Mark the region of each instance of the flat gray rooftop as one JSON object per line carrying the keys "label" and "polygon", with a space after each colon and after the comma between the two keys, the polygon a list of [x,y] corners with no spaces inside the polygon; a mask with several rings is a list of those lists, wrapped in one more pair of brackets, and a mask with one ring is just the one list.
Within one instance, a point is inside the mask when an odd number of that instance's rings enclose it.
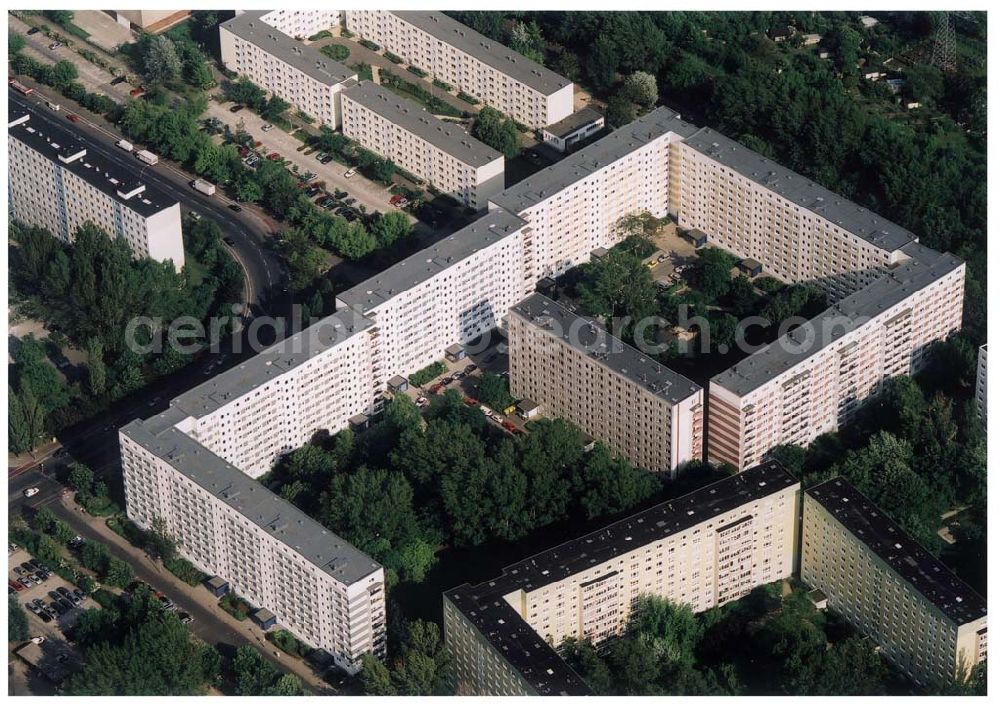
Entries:
{"label": "flat gray rooftop", "polygon": [[394,15],[443,42],[454,47],[526,85],[544,95],[550,95],[571,84],[570,80],[552,71],[498,42],[488,38],[439,11],[419,11],[393,11]]}
{"label": "flat gray rooftop", "polygon": [[596,531],[589,533],[505,567],[501,575],[475,586],[463,585],[445,593],[446,598],[453,603],[503,657],[541,694],[586,694],[586,684],[502,597],[519,590],[530,592],[588,570],[593,567],[680,532],[744,505],[797,485],[798,481],[777,462],[771,461],[705,486],[689,494],[657,505]]}
{"label": "flat gray rooftop", "polygon": [[862,289],[844,298],[812,319],[723,372],[713,377],[712,382],[742,397],[816,354],[851,332],[859,328],[878,315],[962,265],[961,259],[947,253],[940,254],[922,247],[915,250],[919,256],[905,262]]}
{"label": "flat gray rooftop", "polygon": [[534,293],[512,307],[511,311],[533,326],[548,332],[561,341],[602,366],[652,394],[673,404],[681,401],[702,390],[697,384],[608,333],[600,323],[572,312],[558,303],[539,293]]}
{"label": "flat gray rooftop", "polygon": [[888,251],[893,251],[918,238],[915,234],[771,160],[706,126],[683,142],[723,165],[874,245]]}
{"label": "flat gray rooftop", "polygon": [[342,91],[342,95],[371,110],[400,128],[415,135],[462,162],[473,167],[482,167],[503,157],[500,152],[472,137],[459,126],[440,120],[417,103],[401,97],[369,81],[363,81]]}
{"label": "flat gray rooftop", "polygon": [[503,210],[492,210],[474,222],[356,286],[337,295],[338,301],[362,314],[438,274],[479,251],[511,235],[526,224],[524,220]]}
{"label": "flat gray rooftop", "polygon": [[221,501],[241,514],[277,541],[288,546],[332,577],[345,584],[357,582],[378,570],[381,566],[349,543],[184,433],[174,428],[179,412],[169,410],[146,421],[136,420],[123,427],[121,432],[158,457]]}
{"label": "flat gray rooftop", "polygon": [[240,38],[254,44],[263,50],[310,77],[325,84],[332,86],[357,77],[356,72],[338,62],[331,59],[317,50],[296,40],[264,22],[261,17],[269,11],[246,11],[219,26]]}
{"label": "flat gray rooftop", "polygon": [[569,135],[583,127],[604,119],[604,115],[596,110],[588,106],[577,111],[557,122],[544,128],[545,132],[562,138]]}
{"label": "flat gray rooftop", "polygon": [[354,311],[339,311],[282,340],[242,363],[220,373],[209,380],[188,390],[171,401],[171,406],[197,418],[202,417],[301,365],[305,362],[373,326],[373,322]]}
{"label": "flat gray rooftop", "polygon": [[564,189],[602,169],[668,133],[673,133],[684,139],[698,131],[697,127],[680,119],[677,112],[667,107],[659,107],[638,119],[512,186],[490,200],[492,204],[503,207],[514,213],[520,213],[560,192]]}
{"label": "flat gray rooftop", "polygon": [[[140,171],[145,165],[137,161],[135,171],[127,171],[103,158],[89,152],[67,163],[61,160],[86,151],[86,147],[78,141],[72,131],[39,118],[33,104],[17,97],[11,91],[8,111],[10,123],[25,115],[29,116],[28,120],[8,128],[9,136],[16,139],[126,207],[146,218],[172,207],[179,203],[160,189],[143,184]],[[122,194],[134,194],[127,197]]]}
{"label": "flat gray rooftop", "polygon": [[926,550],[844,477],[837,477],[807,489],[806,494],[817,502],[862,543],[950,619],[960,626],[985,616],[987,612],[986,600],[958,577],[945,565]]}

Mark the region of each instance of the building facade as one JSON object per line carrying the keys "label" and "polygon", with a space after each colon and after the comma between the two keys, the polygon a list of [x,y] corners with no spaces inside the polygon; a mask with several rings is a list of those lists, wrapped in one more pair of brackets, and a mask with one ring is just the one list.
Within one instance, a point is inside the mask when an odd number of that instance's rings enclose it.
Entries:
{"label": "building facade", "polygon": [[821,590],[828,597],[828,606],[880,646],[882,654],[915,681],[925,685],[965,679],[974,666],[987,658],[986,601],[895,524],[842,476],[808,489],[803,496],[801,580]]}
{"label": "building facade", "polygon": [[345,10],[346,29],[391,52],[442,81],[478,99],[531,128],[540,128],[559,121],[573,112],[573,85],[571,81],[439,12],[425,11]]}
{"label": "building facade", "polygon": [[127,514],[140,527],[148,529],[159,519],[178,544],[180,553],[205,572],[223,577],[252,604],[274,612],[278,623],[309,644],[328,651],[345,670],[357,672],[363,653],[385,654],[384,572],[380,565],[254,480],[281,454],[305,443],[315,431],[342,429],[351,416],[371,412],[377,392],[373,389],[371,323],[357,316],[343,315],[327,318],[176,399],[165,413],[122,427],[120,436]]}
{"label": "building facade", "polygon": [[342,110],[341,114],[343,134],[366,148],[386,158],[467,206],[476,209],[486,208],[489,200],[504,189],[504,158],[502,154],[472,137],[459,126],[442,121],[414,102],[403,98],[373,83],[365,81],[341,91]]}
{"label": "building facade", "polygon": [[346,83],[357,81],[356,73],[301,42],[269,23],[273,22],[292,31],[309,30],[325,23],[337,11],[319,12],[322,21],[317,21],[310,11],[247,11],[220,25],[220,52],[223,65],[230,71],[246,77],[259,86],[288,102],[295,108],[333,128],[339,127],[339,94]]}
{"label": "building facade", "polygon": [[987,423],[987,344],[983,344],[979,349],[977,363],[976,398],[976,404],[979,415],[983,422],[984,428]]}
{"label": "building facade", "polygon": [[8,186],[9,208],[15,220],[47,229],[54,237],[71,244],[78,228],[88,222],[127,244],[135,257],[171,262],[178,271],[185,265],[179,203],[164,193],[143,183],[139,162],[134,172],[127,172],[97,155],[93,155],[70,131],[41,120],[31,120],[34,108],[10,100],[8,129],[9,171]]}
{"label": "building facade", "polygon": [[932,344],[961,329],[965,265],[952,255],[935,253],[913,245],[906,248],[915,256],[863,289],[839,301],[836,305],[710,380],[708,404],[708,459],[714,462],[727,462],[739,470],[759,463],[771,449],[781,444],[805,445],[823,433],[835,431],[848,422],[865,403],[881,392],[886,381],[895,376],[912,375],[924,367]]}
{"label": "building facade", "polygon": [[512,307],[508,320],[510,390],[515,399],[527,398],[539,404],[545,415],[567,419],[638,467],[675,476],[680,465],[702,458],[703,388],[607,333],[598,322],[577,315],[537,292]]}
{"label": "building facade", "polygon": [[279,10],[272,10],[261,16],[261,20],[285,34],[299,41],[306,39],[325,30],[330,30],[339,26],[342,14],[341,10],[299,9],[294,10],[283,9]]}
{"label": "building facade", "polygon": [[580,694],[582,681],[550,650],[569,638],[588,639],[597,644],[623,632],[635,601],[643,596],[657,596],[688,605],[697,613],[745,596],[755,587],[789,577],[797,565],[797,530],[800,484],[775,462],[769,462],[638,514],[507,567],[501,576],[476,586],[464,585],[444,594],[445,642],[453,656],[458,692],[476,694]]}

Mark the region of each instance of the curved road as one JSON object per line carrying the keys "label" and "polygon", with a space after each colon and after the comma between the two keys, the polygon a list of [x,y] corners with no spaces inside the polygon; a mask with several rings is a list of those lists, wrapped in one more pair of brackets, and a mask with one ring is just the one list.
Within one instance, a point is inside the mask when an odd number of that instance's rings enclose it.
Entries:
{"label": "curved road", "polygon": [[71,131],[77,139],[91,151],[125,171],[135,173],[144,181],[178,200],[186,210],[193,210],[217,222],[226,236],[232,239],[230,250],[246,273],[248,301],[258,314],[269,311],[278,302],[270,302],[271,298],[281,299],[285,275],[278,256],[266,248],[265,239],[269,233],[269,226],[249,207],[238,213],[226,208],[232,202],[220,196],[210,197],[195,191],[188,183],[194,177],[162,161],[155,166],[146,165],[115,145],[120,136],[81,118],[80,122],[73,124],[67,121],[63,112],[54,112],[45,106],[46,97],[38,91],[26,97],[9,88],[10,103],[31,111],[33,123],[48,123]]}

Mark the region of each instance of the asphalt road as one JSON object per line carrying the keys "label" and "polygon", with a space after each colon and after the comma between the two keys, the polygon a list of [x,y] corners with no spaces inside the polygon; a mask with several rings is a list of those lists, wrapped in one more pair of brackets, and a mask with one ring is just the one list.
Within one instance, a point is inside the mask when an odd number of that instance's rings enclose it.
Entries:
{"label": "asphalt road", "polygon": [[159,189],[179,201],[186,210],[192,210],[217,222],[226,236],[233,240],[230,250],[246,272],[248,280],[248,300],[256,314],[272,311],[280,303],[269,301],[287,299],[283,294],[284,271],[278,256],[266,247],[265,240],[268,236],[268,228],[264,221],[248,207],[237,213],[227,208],[229,201],[219,196],[210,197],[195,191],[188,183],[193,177],[170,166],[163,161],[154,166],[146,165],[113,144],[122,137],[84,120],[74,124],[67,122],[63,112],[54,112],[45,105],[46,96],[38,91],[26,97],[9,88],[8,92],[11,103],[31,111],[34,124],[46,123],[70,129],[88,150],[124,170],[138,175],[141,180]]}

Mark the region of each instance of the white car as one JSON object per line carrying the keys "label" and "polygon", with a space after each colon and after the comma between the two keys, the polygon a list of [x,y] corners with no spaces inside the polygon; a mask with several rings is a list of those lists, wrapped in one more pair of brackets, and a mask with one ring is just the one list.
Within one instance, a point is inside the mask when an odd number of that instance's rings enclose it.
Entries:
{"label": "white car", "polygon": [[267,132],[271,130],[274,126],[271,124],[266,124],[261,127],[262,132]]}
{"label": "white car", "polygon": [[354,176],[357,172],[357,168],[352,168],[345,172],[344,177],[346,178],[350,178]]}
{"label": "white car", "polygon": [[24,490],[23,494],[26,498],[30,498],[34,496],[39,493],[40,489],[36,487],[32,487]]}
{"label": "white car", "polygon": [[31,638],[31,642],[35,644],[39,644],[44,643],[46,639],[45,637],[40,635],[41,636],[36,636]]}
{"label": "white car", "polygon": [[423,396],[421,396],[416,399],[416,405],[421,408],[427,406],[429,402],[427,398]]}

